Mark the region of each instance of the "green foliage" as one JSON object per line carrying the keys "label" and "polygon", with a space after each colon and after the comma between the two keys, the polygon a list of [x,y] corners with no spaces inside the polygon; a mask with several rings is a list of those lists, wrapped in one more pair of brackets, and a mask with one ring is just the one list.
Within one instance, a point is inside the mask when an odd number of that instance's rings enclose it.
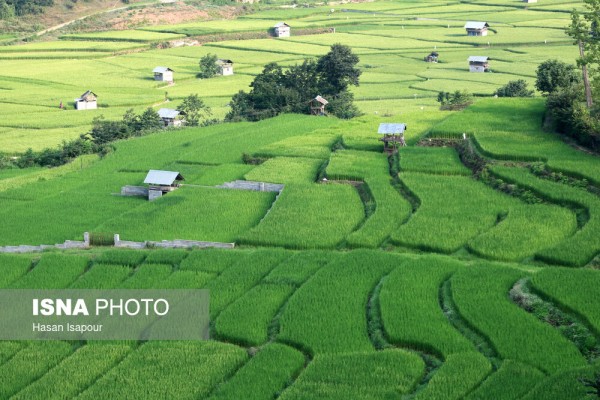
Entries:
{"label": "green foliage", "polygon": [[131,267],[135,267],[143,262],[145,258],[147,253],[143,251],[124,249],[105,250],[98,258],[94,259],[96,263],[103,263],[119,265],[123,265]]}
{"label": "green foliage", "polygon": [[460,91],[458,90],[452,93],[448,92],[439,92],[438,95],[437,100],[440,104],[440,109],[445,110],[459,110],[463,109],[467,107],[473,103],[472,96],[470,93],[465,90]]}
{"label": "green foliage", "polygon": [[215,76],[219,71],[219,67],[217,64],[218,56],[213,54],[207,53],[206,55],[200,58],[199,63],[200,72],[198,75],[199,78],[207,79]]}
{"label": "green foliage", "polygon": [[499,88],[495,93],[498,97],[533,97],[533,90],[528,90],[526,81],[522,79],[510,81],[505,85]]}
{"label": "green foliage", "polygon": [[18,279],[26,273],[32,264],[30,255],[21,256],[23,255],[18,255],[0,254],[0,288],[4,288],[8,286],[13,282]]}
{"label": "green foliage", "polygon": [[542,372],[528,365],[511,360],[504,360],[497,371],[494,372],[478,387],[465,398],[468,400],[485,400],[489,399],[502,400],[510,400],[520,398],[529,392],[533,386],[543,380],[545,376]]}
{"label": "green foliage", "polygon": [[83,273],[89,262],[89,258],[81,256],[67,256],[60,254],[55,254],[49,253],[44,255],[31,271],[18,280],[14,282],[8,287],[18,289],[58,289],[67,287]]}
{"label": "green foliage", "polygon": [[133,271],[129,266],[109,264],[95,264],[92,268],[82,275],[69,287],[73,289],[110,289],[119,287],[120,284],[131,275]]}
{"label": "green foliage", "polygon": [[537,76],[535,84],[536,89],[543,93],[548,94],[552,93],[561,88],[567,88],[580,81],[580,79],[576,72],[574,65],[563,62],[556,59],[551,59],[543,62],[537,67],[536,76]]}
{"label": "green foliage", "polygon": [[208,117],[212,115],[211,109],[205,104],[203,100],[199,98],[197,94],[191,94],[183,99],[182,103],[178,106],[178,110],[179,110],[185,115],[186,121],[187,126],[199,126],[202,118],[206,119]]}

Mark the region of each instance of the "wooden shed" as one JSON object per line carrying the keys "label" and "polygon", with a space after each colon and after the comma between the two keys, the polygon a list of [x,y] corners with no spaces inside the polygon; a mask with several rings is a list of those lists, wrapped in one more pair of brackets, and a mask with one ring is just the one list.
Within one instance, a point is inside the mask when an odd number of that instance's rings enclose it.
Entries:
{"label": "wooden shed", "polygon": [[161,108],[158,112],[159,116],[163,122],[165,127],[179,127],[185,124],[185,120],[182,118],[185,114],[181,111],[173,109],[165,108]]}
{"label": "wooden shed", "polygon": [[424,61],[428,62],[437,63],[438,61],[438,56],[439,56],[438,52],[432,51],[429,55],[424,58]]}
{"label": "wooden shed", "polygon": [[406,145],[404,134],[408,126],[404,123],[381,123],[378,130],[378,134],[384,135],[378,139],[384,143],[384,152],[388,154],[392,154],[397,152],[397,147],[400,146],[402,147]]}
{"label": "wooden shed", "polygon": [[471,56],[468,58],[469,64],[469,68],[470,72],[488,72],[489,70],[489,57],[485,56]]}
{"label": "wooden shed", "polygon": [[325,108],[325,107],[329,102],[325,99],[319,95],[309,101],[310,113],[312,115],[326,115]]}
{"label": "wooden shed", "polygon": [[175,82],[174,81],[173,73],[174,71],[168,67],[156,66],[153,71],[154,75],[154,80],[158,81],[162,81],[171,83]]}
{"label": "wooden shed", "polygon": [[97,95],[88,89],[86,92],[82,94],[79,98],[74,99],[75,105],[76,110],[86,110],[97,109]]}
{"label": "wooden shed", "polygon": [[232,75],[234,74],[233,69],[233,62],[232,60],[224,59],[218,59],[216,62],[219,68],[219,74],[225,76]]}
{"label": "wooden shed", "polygon": [[284,22],[280,22],[276,24],[275,24],[273,28],[274,36],[277,37],[289,37],[291,33],[291,27],[287,24]]}
{"label": "wooden shed", "polygon": [[465,28],[468,36],[487,36],[488,34],[488,30],[489,26],[487,22],[469,21],[467,21],[464,28]]}
{"label": "wooden shed", "polygon": [[148,190],[148,200],[152,201],[157,198],[180,187],[179,181],[183,181],[184,179],[180,172],[156,170],[149,170],[149,171],[144,181],[144,183],[149,185]]}

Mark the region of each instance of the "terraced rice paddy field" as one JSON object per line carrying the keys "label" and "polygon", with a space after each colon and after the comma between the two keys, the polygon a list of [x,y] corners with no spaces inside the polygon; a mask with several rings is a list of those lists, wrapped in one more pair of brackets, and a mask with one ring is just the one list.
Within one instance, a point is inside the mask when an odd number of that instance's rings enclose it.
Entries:
{"label": "terraced rice paddy field", "polygon": [[[496,88],[519,77],[533,83],[537,64],[549,58],[573,61],[576,50],[562,32],[570,9],[580,3],[549,0],[533,4],[492,0],[467,3],[411,2],[373,2],[288,10],[270,9],[241,17],[234,25],[227,21],[141,28],[133,31],[67,35],[57,41],[0,47],[0,151],[14,153],[51,146],[87,131],[93,117],[120,118],[127,108],[164,107],[165,90],[175,104],[190,93],[198,93],[222,118],[231,95],[246,87],[267,61],[290,65],[327,52],[331,43],[348,43],[360,57],[361,85],[353,89],[363,116],[348,121],[287,114],[256,123],[232,123],[168,131],[115,143],[116,150],[104,157],[86,156],[54,169],[0,170],[0,245],[47,244],[80,239],[83,232],[120,233],[121,239],[134,241],[178,239],[236,242],[236,250],[132,250],[95,247],[89,250],[0,255],[0,288],[89,288],[94,289],[203,288],[210,289],[211,341],[202,342],[44,342],[0,341],[0,399],[557,399],[584,399],[586,388],[579,382],[600,372],[600,306],[596,289],[600,284],[600,158],[565,144],[560,137],[542,130],[544,99],[501,99],[490,97]],[[283,18],[294,28],[336,27],[336,33],[275,39],[217,41],[198,46],[151,50],[155,41],[177,40],[188,35],[262,31]],[[123,185],[141,185],[149,168],[179,171],[186,178],[182,188],[154,201],[117,195]],[[407,122],[407,146],[388,160],[376,138],[380,122]],[[435,99],[437,92],[461,89],[487,96],[462,112],[439,112]],[[198,58],[208,53],[235,60],[235,76],[197,80]],[[284,184],[281,194],[217,188],[234,179]],[[100,110],[82,112],[57,109],[90,88],[99,96]],[[485,38],[467,38],[462,27],[465,20],[487,20],[495,31]],[[491,56],[493,73],[469,74],[466,59],[470,54]],[[152,69],[159,64],[175,69],[175,85],[165,87],[152,80]],[[486,164],[486,175],[477,177],[462,161],[474,153]],[[422,58],[435,49],[441,54],[439,64],[424,63]],[[257,165],[243,162],[254,157],[265,161]]]}

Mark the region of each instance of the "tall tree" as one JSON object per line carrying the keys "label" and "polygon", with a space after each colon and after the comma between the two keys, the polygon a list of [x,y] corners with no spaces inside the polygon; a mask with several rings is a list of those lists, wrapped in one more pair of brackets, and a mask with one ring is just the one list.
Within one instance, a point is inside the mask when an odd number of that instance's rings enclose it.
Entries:
{"label": "tall tree", "polygon": [[197,77],[204,78],[210,78],[216,75],[219,71],[219,67],[217,64],[218,56],[209,53],[202,57],[199,62],[200,72]]}
{"label": "tall tree", "polygon": [[349,85],[359,86],[359,78],[362,72],[356,66],[359,61],[358,56],[354,54],[349,46],[338,44],[334,44],[326,55],[320,57],[317,63],[317,70],[321,76],[320,86],[324,89],[324,94],[336,94],[345,91]]}
{"label": "tall tree", "polygon": [[192,94],[184,98],[183,102],[179,105],[178,110],[183,112],[186,117],[186,122],[188,126],[198,126],[200,123],[200,119],[204,116],[208,116],[212,115],[211,110],[203,101],[197,94]]}

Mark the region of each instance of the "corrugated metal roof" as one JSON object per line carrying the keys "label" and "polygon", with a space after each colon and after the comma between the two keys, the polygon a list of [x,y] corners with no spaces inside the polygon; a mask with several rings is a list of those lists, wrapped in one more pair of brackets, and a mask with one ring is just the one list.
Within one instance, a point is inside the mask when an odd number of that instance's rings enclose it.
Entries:
{"label": "corrugated metal roof", "polygon": [[173,71],[173,70],[167,67],[158,66],[154,68],[153,72],[156,73],[164,73],[168,71]]}
{"label": "corrugated metal roof", "polygon": [[219,59],[215,62],[219,65],[228,64],[233,64],[233,62],[232,60],[224,59]]}
{"label": "corrugated metal roof", "polygon": [[86,91],[86,92],[82,94],[79,98],[75,99],[75,101],[79,101],[86,100],[89,95],[94,95],[92,96],[97,97],[97,95],[89,90]]}
{"label": "corrugated metal roof", "polygon": [[468,59],[469,62],[487,62],[489,59],[489,57],[485,56],[470,56]]}
{"label": "corrugated metal roof", "polygon": [[180,111],[172,109],[166,108],[161,108],[160,110],[159,108],[158,114],[160,117],[161,118],[167,118],[172,119],[177,117],[180,113]]}
{"label": "corrugated metal roof", "polygon": [[315,100],[324,105],[327,105],[329,102],[325,99],[319,95],[314,98],[314,100]]}
{"label": "corrugated metal roof", "polygon": [[379,126],[378,133],[381,134],[396,134],[403,133],[407,129],[407,125],[403,123],[381,123]]}
{"label": "corrugated metal roof", "polygon": [[464,27],[466,29],[482,29],[489,26],[487,22],[471,21],[467,21]]}
{"label": "corrugated metal roof", "polygon": [[289,27],[289,25],[284,22],[279,22],[273,26],[276,28],[285,26]]}
{"label": "corrugated metal roof", "polygon": [[184,180],[183,176],[181,176],[179,172],[169,171],[153,170],[149,170],[149,171],[143,183],[149,184],[164,185],[171,185],[177,180]]}

